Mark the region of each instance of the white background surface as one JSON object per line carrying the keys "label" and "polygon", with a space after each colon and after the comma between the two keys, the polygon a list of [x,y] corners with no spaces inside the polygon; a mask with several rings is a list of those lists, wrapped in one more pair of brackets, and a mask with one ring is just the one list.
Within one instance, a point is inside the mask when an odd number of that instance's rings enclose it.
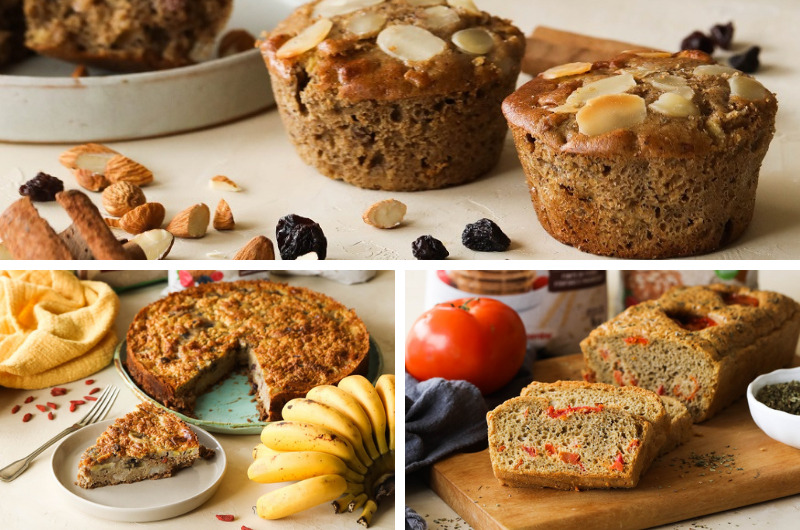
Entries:
{"label": "white background surface", "polygon": [[[793,496],[665,526],[661,528],[685,529],[702,528],[706,529],[761,528],[792,529],[797,528],[797,519],[800,512],[800,495]],[[465,529],[470,527],[455,512],[418,478],[406,483],[406,504],[425,517],[431,530],[453,530],[457,528]],[[419,315],[425,310],[424,299],[426,273],[421,271],[408,271],[405,276],[406,298],[404,329],[407,331]],[[800,271],[759,271],[759,288],[776,291],[787,295],[800,301]],[[610,304],[620,297],[618,271],[608,271],[608,279]],[[545,269],[546,265],[538,262],[536,265]],[[800,449],[797,456],[800,460]]]}
{"label": "white background surface", "polygon": [[[410,243],[422,234],[431,234],[443,241],[454,259],[591,259],[595,257],[560,244],[546,234],[537,221],[510,137],[500,162],[490,174],[475,183],[439,191],[399,193],[363,190],[324,178],[299,160],[283,129],[276,110],[256,117],[212,129],[177,136],[111,144],[114,148],[154,170],[156,181],[145,190],[149,200],[165,204],[168,218],[193,203],[205,202],[213,209],[223,195],[230,204],[239,227],[231,233],[210,232],[204,239],[177,241],[170,257],[202,260],[214,249],[229,258],[254,235],[263,234],[273,238],[277,219],[293,212],[320,222],[329,240],[330,259],[412,259]],[[475,0],[479,6],[512,19],[528,35],[537,24],[676,51],[682,38],[695,29],[706,31],[714,24],[735,21],[737,46],[761,45],[762,68],[756,76],[778,96],[779,106],[776,135],[763,166],[753,223],[743,237],[729,248],[705,257],[709,259],[800,259],[800,225],[797,202],[800,191],[800,130],[800,76],[798,72],[800,5],[792,0],[675,0],[668,2],[626,0],[547,2],[539,0]],[[42,169],[63,179],[69,188],[77,187],[73,178],[56,160],[66,146],[0,145],[0,210],[16,199],[18,186]],[[465,225],[482,217],[493,218],[513,240],[511,250],[498,254],[475,253],[462,246],[459,237]],[[397,229],[384,231],[363,224],[361,214],[371,203],[392,196],[408,204],[407,222]],[[238,194],[209,191],[208,178],[223,173],[241,184],[246,190]],[[66,216],[52,203],[39,208],[60,230],[67,225]],[[99,205],[99,194],[92,195]]]}
{"label": "white background surface", "polygon": [[[222,484],[210,500],[190,513],[173,519],[140,525],[151,528],[238,530],[243,524],[255,530],[267,528],[355,528],[360,512],[335,515],[328,503],[277,522],[268,522],[259,518],[252,509],[260,495],[281,485],[258,484],[247,480],[247,468],[252,461],[251,450],[259,441],[258,435],[215,435],[227,453],[228,465]],[[0,528],[39,530],[45,528],[96,529],[131,528],[129,523],[115,523],[85,515],[66,499],[50,472],[51,447],[36,459],[25,473],[11,483],[0,483]],[[0,389],[0,468],[24,456],[48,439],[82,417],[88,409],[84,406],[74,413],[60,406],[51,422],[32,405],[49,401],[65,403],[91,388],[81,381],[60,385],[74,390],[63,397],[51,398],[48,391]],[[355,309],[380,347],[384,356],[384,373],[394,371],[394,272],[381,270],[376,278],[365,284],[349,286],[315,277],[294,277],[288,279],[288,283],[318,290]],[[158,298],[166,284],[159,285],[121,295],[121,309],[115,328],[119,337],[123,337],[136,312],[146,304]],[[120,394],[107,418],[118,417],[130,411],[139,402],[112,365],[92,376],[96,386],[118,385]],[[382,503],[373,521],[375,528],[394,528],[394,498],[389,498]],[[29,394],[38,397],[14,416],[10,412],[11,406],[22,403]],[[235,523],[219,522],[215,514],[235,514]],[[30,408],[35,415],[29,423],[22,423],[22,415]]]}

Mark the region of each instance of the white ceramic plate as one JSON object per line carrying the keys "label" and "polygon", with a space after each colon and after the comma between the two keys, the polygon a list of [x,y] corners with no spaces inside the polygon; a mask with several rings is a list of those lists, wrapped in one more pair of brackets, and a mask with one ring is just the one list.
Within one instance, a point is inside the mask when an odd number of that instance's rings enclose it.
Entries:
{"label": "white ceramic plate", "polygon": [[[91,69],[91,77],[72,78],[73,64],[43,57],[34,57],[0,71],[0,141],[46,143],[126,140],[178,133],[219,124],[254,114],[271,106],[274,101],[265,64],[258,50],[253,50],[191,66],[162,71],[130,74],[107,74]],[[244,28],[255,36],[273,27],[289,13],[298,2],[291,0],[236,0],[228,28]]]}
{"label": "white ceramic plate", "polygon": [[192,467],[180,470],[172,477],[104,487],[86,490],[74,484],[81,455],[86,448],[94,444],[97,438],[114,420],[107,420],[86,427],[65,438],[56,448],[52,457],[52,471],[63,492],[77,508],[91,515],[112,520],[130,522],[141,522],[161,520],[181,515],[201,505],[213,495],[222,480],[226,466],[226,456],[219,442],[204,430],[195,426],[190,426],[202,445],[216,451],[216,455],[210,460],[199,460]]}

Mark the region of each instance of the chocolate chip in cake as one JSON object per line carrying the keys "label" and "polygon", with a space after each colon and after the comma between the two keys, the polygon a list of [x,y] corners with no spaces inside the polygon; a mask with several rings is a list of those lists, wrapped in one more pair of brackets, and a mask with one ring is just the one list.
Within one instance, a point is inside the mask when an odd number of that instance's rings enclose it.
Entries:
{"label": "chocolate chip in cake", "polygon": [[32,201],[46,202],[55,200],[55,195],[64,190],[63,182],[59,179],[43,172],[39,172],[34,178],[28,181],[19,188],[20,195],[25,196],[29,196]]}
{"label": "chocolate chip in cake", "polygon": [[681,50],[692,50],[690,49],[700,50],[709,54],[713,53],[715,46],[714,42],[710,37],[699,31],[695,31],[681,41]]}
{"label": "chocolate chip in cake", "polygon": [[741,54],[735,55],[729,58],[729,62],[730,66],[739,70],[745,73],[753,73],[757,71],[760,65],[759,56],[760,50],[760,46],[753,46],[743,53]]}
{"label": "chocolate chip in cake", "polygon": [[412,244],[412,253],[414,257],[419,260],[433,260],[446,259],[449,255],[449,253],[441,241],[430,235],[423,235],[416,239]]}
{"label": "chocolate chip in cake", "polygon": [[282,260],[295,260],[300,256],[313,252],[317,254],[320,259],[325,259],[327,250],[327,241],[319,224],[310,219],[295,214],[291,214],[280,218],[276,230],[276,237]]}
{"label": "chocolate chip in cake", "polygon": [[502,231],[498,225],[489,219],[484,218],[466,226],[462,234],[462,242],[464,246],[474,251],[489,252],[499,252],[506,251],[510,245],[510,240],[506,234]]}
{"label": "chocolate chip in cake", "polygon": [[711,28],[710,33],[711,40],[719,47],[726,50],[730,49],[734,32],[734,27],[732,22],[725,24],[716,24]]}

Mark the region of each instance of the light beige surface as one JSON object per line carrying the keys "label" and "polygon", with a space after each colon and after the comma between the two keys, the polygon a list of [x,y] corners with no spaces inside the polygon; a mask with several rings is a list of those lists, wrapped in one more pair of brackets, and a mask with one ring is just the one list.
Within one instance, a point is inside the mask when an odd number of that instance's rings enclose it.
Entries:
{"label": "light beige surface", "polygon": [[[489,175],[472,184],[444,190],[413,193],[391,193],[363,190],[322,177],[299,160],[285,133],[275,110],[256,117],[217,128],[177,136],[112,144],[115,148],[154,170],[156,182],[146,189],[148,199],[165,203],[168,218],[194,202],[206,202],[212,209],[222,196],[230,203],[239,228],[226,234],[212,230],[204,239],[176,241],[171,258],[205,259],[210,251],[218,251],[228,259],[256,233],[273,237],[276,221],[290,212],[310,217],[321,224],[329,241],[329,259],[411,259],[411,242],[421,235],[430,234],[442,240],[453,258],[480,259],[592,259],[588,255],[554,241],[540,226],[531,206],[522,171],[509,138],[499,164]],[[692,0],[665,2],[627,0],[548,2],[537,0],[476,0],[477,5],[512,19],[527,34],[540,25],[675,50],[684,36],[696,29],[707,30],[713,23],[735,21],[737,45],[759,44],[762,48],[762,68],[757,76],[770,89],[778,94],[779,106],[776,135],[762,169],[754,220],[742,239],[728,249],[706,256],[710,259],[800,258],[800,223],[796,214],[800,183],[795,173],[800,164],[800,132],[797,127],[800,110],[800,72],[796,67],[799,48],[796,33],[800,23],[800,7],[792,0],[708,0],[699,4]],[[0,210],[16,198],[18,186],[42,169],[64,179],[68,187],[77,187],[72,176],[56,162],[64,146],[0,145]],[[492,217],[512,239],[512,249],[504,253],[476,253],[465,249],[459,239],[465,225],[482,217]],[[408,204],[407,223],[394,230],[381,230],[363,224],[360,214],[372,203],[391,196]],[[240,194],[209,191],[207,179],[220,173],[230,176],[246,189]],[[60,229],[66,226],[68,218],[51,203],[39,208]]]}
{"label": "light beige surface", "polygon": [[[800,496],[795,495],[773,501],[724,512],[663,527],[677,529],[703,528],[716,529],[763,527],[769,522],[770,528],[787,529],[797,527],[797,514],[800,509]],[[406,482],[406,504],[427,518],[430,530],[447,530],[455,528],[455,524],[460,524],[460,528],[470,528],[458,515],[418,478]],[[424,309],[425,271],[407,271],[405,275],[406,294],[405,323],[406,331]],[[778,291],[800,301],[800,271],[759,271],[759,288]],[[617,271],[609,271],[609,297],[617,297],[618,275]],[[546,269],[545,264],[535,264]]]}
{"label": "light beige surface", "polygon": [[[247,480],[247,468],[252,460],[251,450],[260,441],[257,435],[215,435],[227,453],[228,465],[222,484],[212,498],[194,511],[176,518],[144,525],[151,528],[200,529],[222,528],[237,529],[244,525],[254,529],[265,528],[355,528],[358,513],[334,515],[330,506],[325,504],[283,520],[269,523],[259,518],[252,508],[260,495],[281,485],[258,484]],[[51,447],[37,458],[26,472],[12,483],[0,483],[3,501],[1,527],[12,529],[38,529],[51,527],[91,529],[129,528],[131,524],[111,522],[86,515],[64,497],[50,470]],[[49,421],[39,411],[29,423],[22,423],[22,412],[12,416],[9,409],[30,395],[38,396],[34,404],[49,401],[69,404],[66,398],[75,399],[91,387],[79,381],[64,386],[74,390],[66,396],[54,399],[50,397],[48,390],[20,391],[0,388],[0,468],[24,456],[43,442],[81,417],[88,410],[85,406],[71,414],[64,406],[56,410],[54,421]],[[384,372],[392,372],[394,368],[394,272],[382,270],[372,281],[361,285],[348,286],[315,277],[293,277],[284,281],[321,291],[355,309],[380,347],[384,357]],[[143,306],[159,297],[166,283],[121,295],[121,311],[115,325],[119,335],[123,337],[136,312]],[[117,417],[131,410],[138,401],[113,367],[109,367],[91,377],[96,381],[93,386],[116,385],[122,390],[108,417]],[[389,498],[382,504],[373,521],[375,528],[394,528],[394,498]],[[234,514],[237,518],[233,524],[216,521],[215,514]]]}

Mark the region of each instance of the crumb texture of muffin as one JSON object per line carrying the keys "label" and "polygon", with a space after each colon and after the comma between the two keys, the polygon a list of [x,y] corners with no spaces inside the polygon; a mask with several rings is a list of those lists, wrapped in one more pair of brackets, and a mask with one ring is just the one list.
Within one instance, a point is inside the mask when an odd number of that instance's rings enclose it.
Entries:
{"label": "crumb texture of muffin", "polygon": [[196,63],[210,58],[214,49],[215,38],[225,25],[232,10],[233,0],[24,0],[24,11],[27,22],[26,45],[38,53],[65,60],[121,71],[140,71],[172,68]]}
{"label": "crumb texture of muffin", "polygon": [[509,22],[476,9],[471,1],[417,0],[320,0],[300,7],[259,43],[271,76],[273,89],[284,125],[301,158],[324,175],[364,188],[405,191],[433,189],[469,182],[491,169],[498,161],[507,129],[499,105],[515,87],[525,43],[522,33]]}
{"label": "crumb texture of muffin", "polygon": [[775,130],[776,97],[753,78],[731,68],[715,64],[707,54],[692,50],[676,53],[641,51],[626,52],[611,60],[594,63],[572,63],[547,70],[509,96],[502,105],[527,179],[534,208],[543,227],[557,240],[589,253],[625,258],[656,259],[702,254],[719,249],[739,238],[752,219],[760,167]]}

